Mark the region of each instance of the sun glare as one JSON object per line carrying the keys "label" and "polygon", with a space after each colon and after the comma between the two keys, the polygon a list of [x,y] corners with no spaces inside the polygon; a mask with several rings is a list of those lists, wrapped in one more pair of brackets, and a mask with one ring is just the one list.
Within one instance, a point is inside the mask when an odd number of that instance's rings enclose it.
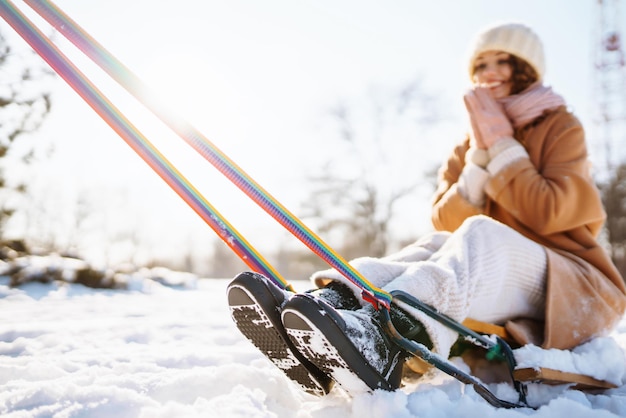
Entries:
{"label": "sun glare", "polygon": [[232,84],[227,78],[213,70],[207,61],[189,55],[171,55],[160,58],[153,63],[149,69],[145,71],[146,75],[145,82],[151,90],[151,95],[180,116],[189,120],[202,121],[206,116],[208,111],[214,112],[234,106]]}

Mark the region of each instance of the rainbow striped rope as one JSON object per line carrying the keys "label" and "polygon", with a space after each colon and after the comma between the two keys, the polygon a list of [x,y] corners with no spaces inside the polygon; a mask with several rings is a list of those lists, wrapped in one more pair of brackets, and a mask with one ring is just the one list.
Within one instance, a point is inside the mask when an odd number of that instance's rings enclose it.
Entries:
{"label": "rainbow striped rope", "polygon": [[97,113],[143,159],[221,238],[249,267],[283,283],[286,288],[290,286],[280,275],[234,228],[146,138],[133,124],[124,117],[121,113],[35,26],[8,1],[2,0],[0,4],[0,14],[31,46]]}
{"label": "rainbow striped rope", "polygon": [[[362,289],[364,298],[375,305],[380,303],[388,307],[392,298],[390,294],[374,286],[274,198],[197,130],[173,112],[156,105],[146,94],[149,89],[126,67],[58,8],[45,0],[24,0],[31,7],[121,85],[141,102],[168,126],[262,208],[321,258]],[[278,284],[285,286],[285,282],[281,279]]]}

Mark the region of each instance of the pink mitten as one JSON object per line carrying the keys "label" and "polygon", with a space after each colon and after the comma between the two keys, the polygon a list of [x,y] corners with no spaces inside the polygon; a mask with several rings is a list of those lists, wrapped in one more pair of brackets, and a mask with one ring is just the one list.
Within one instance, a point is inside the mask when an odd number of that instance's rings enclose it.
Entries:
{"label": "pink mitten", "polygon": [[491,95],[486,88],[477,87],[466,94],[464,99],[476,140],[478,148],[488,149],[501,139],[505,138],[509,138],[513,136],[513,128],[502,107]]}

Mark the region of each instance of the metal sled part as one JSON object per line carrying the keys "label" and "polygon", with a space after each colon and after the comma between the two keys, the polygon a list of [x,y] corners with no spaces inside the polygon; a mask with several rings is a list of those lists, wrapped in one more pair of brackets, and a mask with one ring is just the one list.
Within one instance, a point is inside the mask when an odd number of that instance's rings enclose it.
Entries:
{"label": "metal sled part", "polygon": [[426,346],[404,337],[398,332],[393,324],[388,310],[383,308],[380,311],[384,329],[393,341],[405,350],[415,356],[420,358],[445,373],[466,384],[472,385],[478,394],[482,396],[487,402],[496,407],[509,408],[531,408],[527,403],[527,389],[525,384],[514,377],[516,362],[511,347],[501,338],[497,336],[495,342],[457,322],[405,292],[399,291],[392,291],[393,301],[400,305],[404,304],[421,311],[433,319],[453,330],[473,344],[486,350],[486,359],[491,360],[496,359],[505,361],[509,369],[514,386],[519,395],[519,402],[515,403],[500,399],[492,392],[477,378],[460,369],[445,359],[429,350]]}

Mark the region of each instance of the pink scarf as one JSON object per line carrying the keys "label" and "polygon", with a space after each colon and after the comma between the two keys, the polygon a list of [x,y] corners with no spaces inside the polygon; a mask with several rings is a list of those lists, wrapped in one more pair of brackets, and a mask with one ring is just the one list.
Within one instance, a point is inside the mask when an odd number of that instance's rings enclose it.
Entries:
{"label": "pink scarf", "polygon": [[551,110],[566,104],[564,100],[560,95],[553,92],[551,88],[545,86],[538,81],[529,87],[529,88],[518,94],[510,96],[497,100],[502,105],[514,128],[518,128],[523,126],[540,116],[547,110]]}

